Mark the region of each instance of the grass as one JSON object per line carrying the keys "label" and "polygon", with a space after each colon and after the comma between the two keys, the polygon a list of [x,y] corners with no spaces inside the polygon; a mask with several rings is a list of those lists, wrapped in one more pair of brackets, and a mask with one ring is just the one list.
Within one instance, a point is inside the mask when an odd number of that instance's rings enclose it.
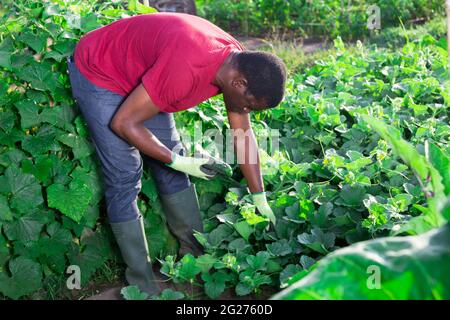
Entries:
{"label": "grass", "polygon": [[52,277],[47,277],[47,281],[43,285],[42,289],[30,296],[23,298],[26,300],[79,300],[98,294],[105,287],[109,287],[113,285],[117,285],[121,283],[125,271],[123,264],[113,261],[109,261],[99,268],[91,278],[90,282],[87,285],[83,286],[81,290],[69,290],[66,285],[67,275],[64,275]]}
{"label": "grass", "polygon": [[412,28],[406,28],[402,26],[396,27],[387,28],[383,30],[378,34],[368,39],[369,42],[374,43],[380,46],[387,47],[400,47],[407,43],[408,41],[411,42],[421,39],[426,35],[430,35],[437,39],[439,39],[446,36],[447,29],[446,22],[446,18],[442,17],[437,17],[421,25],[418,25]]}
{"label": "grass", "polygon": [[[290,76],[301,72],[315,64],[315,62],[325,58],[335,53],[335,50],[330,42],[321,42],[321,49],[310,53],[305,53],[304,43],[300,40],[295,39],[290,41],[284,41],[279,37],[274,37],[271,39],[266,39],[268,44],[257,49],[272,53],[281,58],[285,63]],[[387,28],[369,38],[362,40],[366,44],[375,44],[380,47],[399,48],[403,47],[408,41],[411,42],[421,39],[427,34],[439,39],[446,36],[446,19],[442,17],[438,17],[423,24],[410,28],[406,28],[402,26]],[[354,43],[346,43],[348,50],[352,50]]]}

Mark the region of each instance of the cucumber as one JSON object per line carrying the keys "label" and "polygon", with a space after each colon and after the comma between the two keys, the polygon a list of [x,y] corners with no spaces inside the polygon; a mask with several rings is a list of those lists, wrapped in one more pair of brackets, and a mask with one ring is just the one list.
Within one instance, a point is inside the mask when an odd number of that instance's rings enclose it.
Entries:
{"label": "cucumber", "polygon": [[201,166],[201,170],[207,174],[212,175],[220,174],[223,175],[230,177],[232,176],[233,172],[232,173],[232,168],[227,164],[223,162],[219,163],[205,164]]}
{"label": "cucumber", "polygon": [[203,165],[202,165],[200,169],[205,173],[212,176],[216,176],[218,174],[223,175],[229,177],[231,177],[233,173],[231,166],[229,165],[225,162],[217,158],[212,157],[208,154],[196,152],[195,157],[201,157],[209,159],[209,162]]}

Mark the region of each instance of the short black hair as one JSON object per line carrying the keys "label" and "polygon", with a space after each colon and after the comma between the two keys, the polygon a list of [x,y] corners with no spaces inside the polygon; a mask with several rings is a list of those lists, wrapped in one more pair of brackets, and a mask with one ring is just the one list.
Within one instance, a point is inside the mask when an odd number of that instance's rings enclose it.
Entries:
{"label": "short black hair", "polygon": [[242,51],[236,55],[234,63],[237,70],[248,80],[248,92],[254,96],[258,100],[264,100],[267,104],[266,108],[272,108],[277,106],[283,98],[285,89],[286,77],[286,67],[283,61],[275,55],[270,53],[258,51]]}

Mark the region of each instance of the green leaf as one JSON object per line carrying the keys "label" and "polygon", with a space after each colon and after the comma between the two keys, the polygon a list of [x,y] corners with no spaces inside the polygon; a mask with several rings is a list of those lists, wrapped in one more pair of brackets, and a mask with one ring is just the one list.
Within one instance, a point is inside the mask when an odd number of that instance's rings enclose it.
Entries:
{"label": "green leaf", "polygon": [[245,204],[247,205],[242,206],[240,210],[241,215],[245,218],[246,222],[250,225],[254,225],[259,223],[262,222],[268,221],[268,219],[262,216],[256,214],[256,208],[255,206],[250,204]]}
{"label": "green leaf", "polygon": [[29,32],[26,32],[22,34],[16,39],[24,43],[30,47],[36,52],[39,53],[44,50],[47,40],[47,36],[44,34],[37,34]]}
{"label": "green leaf", "polygon": [[366,193],[365,188],[359,185],[349,186],[351,185],[344,185],[340,193],[340,197],[344,200],[342,204],[348,206],[357,206],[362,205],[362,203]]}
{"label": "green leaf", "polygon": [[142,184],[142,193],[144,193],[149,199],[151,203],[156,202],[158,199],[158,193],[154,180],[151,178],[147,178],[149,179],[143,179]]}
{"label": "green leaf", "polygon": [[2,38],[2,42],[0,42],[0,67],[3,67],[9,69],[12,67],[10,58],[13,54],[14,48],[13,39],[12,41],[11,37],[7,37],[3,39]]}
{"label": "green leaf", "polygon": [[230,276],[227,274],[223,272],[216,272],[212,274],[204,273],[201,278],[205,281],[205,292],[208,296],[209,298],[213,299],[217,299],[224,291],[226,287],[226,282],[230,280]]}
{"label": "green leaf", "polygon": [[3,267],[10,258],[8,244],[7,246],[7,241],[4,237],[3,234],[0,233],[0,266],[2,266]]}
{"label": "green leaf", "polygon": [[153,297],[154,299],[159,300],[180,300],[184,298],[185,296],[182,292],[174,291],[171,289],[164,289],[159,297]]}
{"label": "green leaf", "polygon": [[10,207],[22,213],[26,213],[42,204],[44,200],[43,199],[41,187],[34,176],[30,174],[24,174],[22,170],[15,165],[11,165],[5,172],[4,176],[0,176],[0,193],[7,194],[11,194]]}
{"label": "green leaf", "polygon": [[74,179],[70,184],[68,188],[59,183],[53,184],[47,188],[47,199],[49,207],[57,209],[62,213],[68,217],[79,223],[83,217],[93,196],[93,191],[85,184]]}
{"label": "green leaf", "polygon": [[99,173],[94,169],[88,172],[88,170],[78,166],[72,171],[71,175],[78,184],[82,184],[88,186],[91,191],[93,195],[91,203],[92,202],[96,204],[103,198],[103,184],[100,177]]}
{"label": "green leaf", "polygon": [[250,294],[252,292],[252,288],[240,282],[241,283],[238,283],[235,289],[236,294],[239,296],[244,296]]}
{"label": "green leaf", "polygon": [[158,11],[154,8],[149,6],[144,5],[140,3],[136,0],[131,0],[130,2],[129,0],[128,8],[131,12],[139,14],[145,14],[154,13]]}
{"label": "green leaf", "polygon": [[191,254],[187,254],[180,260],[181,264],[181,266],[179,272],[179,277],[185,280],[190,281],[194,281],[196,275],[200,273],[201,272],[201,268],[197,265],[196,260]]}
{"label": "green leaf", "polygon": [[53,166],[54,166],[54,163],[50,157],[44,156],[42,157],[37,157],[35,161],[35,165],[32,166],[31,172],[38,180],[44,183],[48,181],[51,175],[51,171]]}
{"label": "green leaf", "polygon": [[18,219],[4,224],[4,228],[5,234],[9,240],[19,240],[24,242],[31,241],[38,241],[39,237],[45,222],[44,218],[38,213],[31,213],[18,218]]}
{"label": "green leaf", "polygon": [[15,105],[19,112],[21,119],[21,127],[22,129],[26,129],[40,124],[41,122],[39,115],[39,106],[33,101],[29,99],[25,99],[27,100],[22,100],[16,103]]}
{"label": "green leaf", "polygon": [[233,229],[226,225],[222,224],[217,227],[217,228],[213,230],[209,233],[207,238],[209,243],[213,246],[217,246],[221,244],[224,241],[233,233]]}
{"label": "green leaf", "polygon": [[85,285],[93,273],[104,264],[106,260],[111,258],[111,249],[104,235],[101,234],[101,230],[97,229],[95,233],[91,230],[85,228],[81,236],[81,245],[76,245],[72,243],[67,254],[70,264],[77,265],[81,268],[81,284]]}
{"label": "green leaf", "polygon": [[209,254],[205,254],[200,256],[196,258],[197,264],[197,265],[201,270],[202,273],[205,273],[209,271],[217,261],[217,259],[213,256]]}
{"label": "green leaf", "polygon": [[241,252],[251,247],[251,245],[245,240],[241,238],[239,238],[230,242],[228,246],[228,250],[237,252]]}
{"label": "green leaf", "polygon": [[325,233],[319,229],[313,229],[310,234],[306,233],[300,234],[297,238],[300,243],[305,245],[313,250],[323,254],[327,254],[334,245],[335,237],[334,233]]}
{"label": "green leaf", "polygon": [[428,156],[428,159],[435,168],[440,174],[442,178],[442,181],[445,185],[445,195],[449,196],[450,192],[450,163],[449,156],[446,156],[441,149],[432,143],[427,143],[426,145],[428,148],[427,152]]}
{"label": "green leaf", "polygon": [[71,131],[73,121],[76,115],[73,108],[68,105],[60,105],[62,106],[46,107],[42,108],[42,111],[39,116],[39,120],[42,122],[45,122],[62,129],[69,131]]}
{"label": "green leaf", "polygon": [[266,249],[267,247],[268,252],[275,256],[284,256],[288,255],[292,253],[292,249],[287,239],[281,239],[281,240],[268,244],[266,244]]}
{"label": "green leaf", "polygon": [[254,232],[254,228],[246,221],[242,221],[234,224],[233,226],[240,235],[247,241],[252,233]]}
{"label": "green leaf", "polygon": [[298,265],[290,264],[286,266],[280,274],[280,285],[282,288],[287,286],[291,278],[300,271],[302,270],[302,267]]}
{"label": "green leaf", "polygon": [[260,270],[264,270],[268,261],[270,257],[270,253],[263,251],[259,251],[256,256],[252,256],[252,255],[247,256],[246,260],[249,265],[250,268],[255,271]]}
{"label": "green leaf", "polygon": [[19,163],[26,157],[25,153],[19,149],[12,149],[0,155],[0,165],[2,165],[6,167],[8,167],[13,164],[17,165]]}
{"label": "green leaf", "polygon": [[47,125],[43,125],[39,130],[36,135],[27,136],[22,143],[22,148],[26,151],[28,151],[31,155],[35,156],[43,154],[49,151],[58,151],[60,148],[58,144],[56,143],[55,139],[59,133],[59,130],[53,127]]}
{"label": "green leaf", "polygon": [[46,90],[53,91],[54,87],[57,82],[54,72],[53,72],[50,64],[44,63],[33,63],[30,65],[26,66],[23,68],[18,70],[16,74],[19,78],[25,81],[30,82],[32,87],[37,90],[45,91]]}
{"label": "green leaf", "polygon": [[12,128],[11,132],[6,133],[2,133],[4,132],[0,131],[0,144],[12,148],[16,148],[16,143],[19,141],[23,140],[25,137],[25,133],[24,133],[16,128]]}
{"label": "green leaf", "polygon": [[121,289],[121,293],[125,300],[145,300],[148,298],[148,294],[139,290],[138,286],[134,285],[130,285],[132,286],[128,286]]}
{"label": "green leaf", "polygon": [[84,33],[86,33],[96,29],[102,26],[102,24],[98,21],[97,16],[95,13],[90,13],[86,15],[81,17],[81,31]]}
{"label": "green leaf", "polygon": [[92,146],[88,141],[88,140],[80,136],[70,133],[68,134],[62,135],[58,137],[58,140],[67,145],[73,148],[72,150],[75,159],[80,159],[88,156],[94,152],[94,150]]}
{"label": "green leaf", "polygon": [[378,299],[409,300],[450,299],[450,276],[447,271],[450,266],[450,225],[439,228],[418,236],[402,237],[387,237],[358,243],[336,251],[321,260],[312,272],[293,285],[271,298],[288,300],[299,299],[332,299],[343,300]]}
{"label": "green leaf", "polygon": [[9,271],[11,276],[6,275],[7,270],[0,268],[0,292],[6,296],[13,299],[17,299],[38,290],[42,285],[42,273],[41,266],[37,263],[29,259],[22,257],[18,257],[9,261]]}
{"label": "green leaf", "polygon": [[15,123],[14,123],[16,118],[15,114],[12,111],[8,110],[6,111],[0,112],[0,128],[4,130],[5,132],[10,133],[13,128]]}
{"label": "green leaf", "polygon": [[304,269],[309,269],[314,265],[316,261],[310,257],[305,255],[302,255],[300,259],[300,263]]}
{"label": "green leaf", "polygon": [[9,207],[8,202],[6,197],[2,195],[0,195],[0,223],[6,221],[12,221],[13,217],[13,215]]}

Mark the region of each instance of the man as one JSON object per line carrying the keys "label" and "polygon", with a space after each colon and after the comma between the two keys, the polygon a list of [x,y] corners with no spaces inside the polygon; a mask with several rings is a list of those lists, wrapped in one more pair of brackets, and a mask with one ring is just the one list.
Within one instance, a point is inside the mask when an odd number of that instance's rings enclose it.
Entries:
{"label": "man", "polygon": [[[141,185],[143,159],[149,166],[155,180],[169,227],[180,243],[179,256],[188,253],[200,255],[203,249],[193,236],[193,230],[203,231],[195,185],[190,183],[188,175],[210,180],[210,176],[201,170],[207,159],[188,157],[185,150],[181,148],[172,113],[190,108],[215,95],[222,92],[231,128],[236,129],[251,130],[249,112],[275,107],[283,98],[286,75],[285,66],[279,58],[268,53],[246,51],[241,44],[226,32],[204,19],[192,15],[177,13],[156,13],[125,18],[87,33],[78,43],[68,65],[73,95],[88,126],[91,139],[101,163],[109,221],[127,267],[126,278],[130,285],[138,285],[141,290],[152,295],[160,292],[152,271],[142,220],[136,202]],[[275,224],[275,217],[266,200],[258,157],[256,163],[246,162],[240,165],[257,209]],[[258,154],[256,139],[251,131],[249,143],[237,150],[238,154]],[[240,138],[236,137],[236,145],[240,145]]]}

